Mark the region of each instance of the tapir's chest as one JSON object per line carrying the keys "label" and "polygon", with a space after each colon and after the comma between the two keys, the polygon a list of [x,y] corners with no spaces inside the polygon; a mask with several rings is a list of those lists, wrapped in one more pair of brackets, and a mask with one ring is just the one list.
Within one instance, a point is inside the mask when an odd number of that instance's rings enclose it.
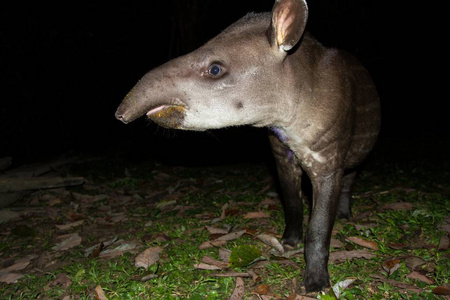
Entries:
{"label": "tapir's chest", "polygon": [[[272,128],[272,130],[283,143],[288,146],[290,150],[294,153],[296,158],[299,162],[303,169],[307,172],[309,176],[313,177],[330,173],[339,168],[345,168],[345,158],[348,147],[349,139],[343,139],[339,140],[333,139],[327,140],[326,134],[322,136],[317,136],[315,140],[310,140],[311,133],[307,131],[304,131],[304,135],[290,134],[284,129],[278,128]],[[314,128],[310,128],[310,130],[314,130]]]}

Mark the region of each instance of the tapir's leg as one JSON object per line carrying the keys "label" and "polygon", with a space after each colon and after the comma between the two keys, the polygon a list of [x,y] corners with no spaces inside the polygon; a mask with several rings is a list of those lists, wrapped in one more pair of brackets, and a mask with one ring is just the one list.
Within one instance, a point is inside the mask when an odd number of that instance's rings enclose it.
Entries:
{"label": "tapir's leg", "polygon": [[292,248],[297,246],[302,240],[302,235],[303,209],[301,191],[301,182],[302,170],[297,159],[291,150],[279,140],[277,136],[270,134],[269,137],[276,163],[278,175],[282,191],[282,202],[284,207],[285,221],[286,225],[282,239],[282,243],[285,248]]}
{"label": "tapir's leg", "polygon": [[337,217],[340,219],[344,218],[349,219],[352,217],[351,206],[351,200],[352,186],[356,175],[356,171],[347,174],[343,177],[341,190],[339,198],[339,203],[337,211]]}
{"label": "tapir's leg", "polygon": [[304,276],[303,283],[307,292],[314,291],[320,291],[330,286],[328,271],[327,266],[329,255],[330,238],[336,214],[338,200],[342,179],[343,171],[338,171],[330,175],[322,177],[317,177],[311,178],[313,189],[313,200],[311,218],[308,227],[305,244],[305,256],[306,268]]}

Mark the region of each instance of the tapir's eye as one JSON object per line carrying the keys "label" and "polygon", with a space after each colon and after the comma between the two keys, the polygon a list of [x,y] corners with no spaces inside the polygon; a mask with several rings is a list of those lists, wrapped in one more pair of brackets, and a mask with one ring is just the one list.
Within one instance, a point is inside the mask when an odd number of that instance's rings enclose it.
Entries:
{"label": "tapir's eye", "polygon": [[223,71],[221,66],[217,64],[212,64],[208,69],[208,74],[211,76],[216,77],[220,77],[218,76],[222,75]]}

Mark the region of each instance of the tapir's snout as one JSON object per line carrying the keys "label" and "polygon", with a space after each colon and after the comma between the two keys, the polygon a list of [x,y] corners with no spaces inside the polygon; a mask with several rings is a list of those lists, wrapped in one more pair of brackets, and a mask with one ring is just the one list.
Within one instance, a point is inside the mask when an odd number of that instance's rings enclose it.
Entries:
{"label": "tapir's snout", "polygon": [[126,116],[122,108],[122,106],[120,106],[117,110],[115,114],[115,118],[120,121],[121,121],[126,124],[127,124],[133,120],[129,120]]}

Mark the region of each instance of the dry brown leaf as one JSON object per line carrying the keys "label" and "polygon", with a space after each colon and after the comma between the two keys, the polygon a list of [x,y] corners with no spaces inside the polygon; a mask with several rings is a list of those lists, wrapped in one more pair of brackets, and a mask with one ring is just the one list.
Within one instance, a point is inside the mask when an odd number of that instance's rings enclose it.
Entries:
{"label": "dry brown leaf", "polygon": [[414,270],[418,267],[424,265],[426,262],[422,259],[418,257],[414,256],[412,256],[405,259],[405,264],[409,269]]}
{"label": "dry brown leaf", "polygon": [[212,240],[214,241],[209,241],[203,242],[203,243],[199,245],[199,249],[202,250],[214,247],[219,247],[224,245],[228,242],[220,240]]}
{"label": "dry brown leaf", "polygon": [[222,248],[220,248],[219,251],[219,258],[224,262],[229,262],[229,259],[232,251],[228,249]]}
{"label": "dry brown leaf", "polygon": [[361,238],[356,236],[351,236],[353,237],[348,237],[347,239],[352,242],[363,247],[368,248],[374,250],[378,250],[378,246],[376,242],[367,240]]}
{"label": "dry brown leaf", "polygon": [[450,243],[449,236],[445,235],[441,236],[438,248],[438,250],[443,251],[448,250],[450,245]]}
{"label": "dry brown leaf", "polygon": [[196,269],[209,270],[219,270],[223,269],[217,266],[201,262],[202,263],[196,264],[194,264],[194,268]]}
{"label": "dry brown leaf", "polygon": [[406,249],[408,246],[408,244],[402,243],[391,242],[387,244],[387,246],[393,249],[398,250]]}
{"label": "dry brown leaf", "polygon": [[84,219],[84,215],[78,213],[72,212],[74,211],[69,211],[68,214],[68,218],[69,220],[74,222],[79,220]]}
{"label": "dry brown leaf", "polygon": [[255,293],[259,294],[260,295],[267,295],[269,293],[270,289],[269,285],[265,284],[261,284],[256,287]]}
{"label": "dry brown leaf", "polygon": [[243,218],[248,219],[266,218],[267,218],[271,217],[265,212],[261,211],[256,211],[258,212],[250,212],[244,215]]}
{"label": "dry brown leaf", "polygon": [[135,267],[138,268],[142,268],[147,269],[148,267],[152,265],[160,259],[159,254],[162,252],[163,248],[159,247],[152,247],[147,249],[140,254],[135,258]]}
{"label": "dry brown leaf", "polygon": [[17,271],[25,269],[30,263],[31,261],[32,260],[38,256],[36,255],[29,255],[25,257],[15,260],[13,264],[5,268],[0,270],[0,273],[8,273],[12,271]]}
{"label": "dry brown leaf", "polygon": [[420,273],[416,271],[414,271],[407,275],[408,279],[409,278],[418,280],[424,282],[428,284],[433,284],[434,282],[433,280]]}
{"label": "dry brown leaf", "polygon": [[365,250],[354,250],[350,251],[339,251],[331,252],[329,257],[329,261],[332,262],[343,262],[349,259],[351,260],[355,258],[359,258],[370,259],[376,256],[374,253],[369,252]]}
{"label": "dry brown leaf", "polygon": [[70,286],[72,282],[70,278],[64,273],[60,273],[58,274],[57,274],[55,279],[51,282],[49,284],[50,287],[58,285],[63,287],[66,288]]}
{"label": "dry brown leaf", "polygon": [[384,261],[382,265],[383,269],[387,272],[389,276],[393,274],[401,265],[401,261],[397,259],[393,259],[385,261]]}
{"label": "dry brown leaf", "polygon": [[343,247],[343,243],[339,240],[335,238],[332,237],[330,241],[330,246],[334,248],[341,248]]}
{"label": "dry brown leaf", "polygon": [[84,220],[80,220],[66,224],[58,225],[54,225],[60,230],[66,230],[71,229],[78,226],[82,225],[84,222]]}
{"label": "dry brown leaf", "polygon": [[101,258],[112,258],[121,255],[126,252],[130,250],[133,250],[136,246],[136,244],[132,243],[126,243],[124,244],[123,244],[111,249],[106,249],[101,252],[99,256]]}
{"label": "dry brown leaf", "polygon": [[250,273],[245,272],[241,272],[231,271],[230,272],[212,273],[208,274],[208,276],[213,277],[252,277]]}
{"label": "dry brown leaf", "polygon": [[244,234],[247,232],[244,230],[239,230],[241,231],[232,232],[228,234],[222,236],[216,239],[216,241],[229,241],[234,240],[239,238]]}
{"label": "dry brown leaf", "polygon": [[396,211],[405,210],[412,210],[413,208],[413,207],[412,203],[406,202],[399,202],[395,203],[389,203],[383,206],[383,210],[392,210]]}
{"label": "dry brown leaf", "polygon": [[118,223],[123,222],[128,220],[127,216],[126,216],[125,212],[120,212],[122,213],[111,214],[110,217],[109,221],[113,222],[114,223]]}
{"label": "dry brown leaf", "polygon": [[202,259],[202,262],[208,264],[216,266],[221,269],[227,268],[228,266],[228,262],[222,261],[217,260],[209,256],[205,255]]}
{"label": "dry brown leaf", "polygon": [[95,289],[95,295],[97,300],[108,300],[108,299],[105,294],[104,291],[100,285],[98,285]]}
{"label": "dry brown leaf", "polygon": [[436,287],[431,291],[435,294],[440,295],[450,295],[450,283],[449,285],[448,283],[441,286]]}
{"label": "dry brown leaf", "polygon": [[16,273],[0,273],[0,282],[11,284],[9,283],[15,283],[21,278],[25,275],[17,273]]}
{"label": "dry brown leaf", "polygon": [[243,279],[241,277],[237,277],[236,280],[236,285],[234,290],[230,298],[228,299],[233,300],[238,300],[243,299],[244,294],[245,290],[244,283]]}
{"label": "dry brown leaf", "polygon": [[64,240],[53,247],[52,248],[53,251],[63,251],[77,246],[81,244],[82,239],[79,235],[78,233],[74,233],[70,234],[64,235],[57,237]]}
{"label": "dry brown leaf", "polygon": [[276,237],[266,234],[260,234],[256,236],[256,237],[264,243],[270,246],[274,249],[280,253],[284,253],[285,252],[283,247]]}
{"label": "dry brown leaf", "polygon": [[221,235],[227,234],[229,233],[229,229],[225,228],[219,228],[210,226],[206,226],[206,227],[210,234],[223,234]]}
{"label": "dry brown leaf", "polygon": [[258,204],[261,206],[275,206],[280,205],[280,201],[270,198],[266,198]]}
{"label": "dry brown leaf", "polygon": [[450,216],[446,216],[448,217],[445,217],[441,225],[438,226],[438,229],[446,232],[449,234],[450,234]]}

